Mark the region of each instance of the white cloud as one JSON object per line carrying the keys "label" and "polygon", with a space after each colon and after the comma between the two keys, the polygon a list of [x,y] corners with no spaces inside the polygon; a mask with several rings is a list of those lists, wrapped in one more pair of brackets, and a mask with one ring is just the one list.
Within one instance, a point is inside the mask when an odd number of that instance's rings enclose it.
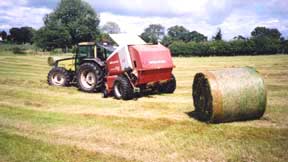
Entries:
{"label": "white cloud", "polygon": [[1,0],[0,5],[0,7],[10,7],[16,5],[26,5],[27,4],[27,0]]}
{"label": "white cloud", "polygon": [[173,0],[134,0],[132,3],[131,0],[107,0],[103,1],[85,0],[89,3],[99,12],[108,12],[119,15],[132,16],[138,16],[145,17],[150,16],[169,17],[188,16],[200,19],[209,19],[208,15],[211,13],[224,12],[229,15],[227,8],[231,3],[231,1],[225,0],[178,0],[177,1]]}
{"label": "white cloud", "polygon": [[53,10],[46,8],[42,8],[24,7],[11,7],[5,10],[0,10],[0,21],[0,29],[4,29],[6,30],[12,27],[19,27],[26,26],[30,26],[37,29],[43,25],[43,19],[44,15],[49,13]]}
{"label": "white cloud", "polygon": [[197,30],[197,31],[205,34],[210,36],[210,35],[214,34],[216,28],[208,24],[204,21],[194,21],[193,19],[184,16],[180,17],[169,18],[165,17],[150,17],[130,16],[125,16],[113,15],[115,14],[105,12],[100,14],[101,22],[100,26],[101,25],[105,24],[106,22],[111,21],[116,22],[120,27],[122,32],[128,33],[141,34],[145,28],[149,26],[151,24],[159,24],[163,25],[166,29],[172,26],[177,25],[182,25],[189,29],[190,30]]}
{"label": "white cloud", "polygon": [[8,29],[12,28],[12,26],[7,24],[2,24],[4,25],[0,24],[0,29]]}
{"label": "white cloud", "polygon": [[[176,25],[182,25],[191,30],[195,30],[206,35],[210,38],[214,35],[218,27],[222,29],[224,39],[232,39],[234,36],[241,35],[248,37],[253,29],[257,26],[264,26],[272,28],[277,28],[282,32],[287,34],[288,30],[287,18],[282,14],[288,11],[283,10],[283,6],[288,6],[288,2],[276,0],[265,2],[258,0],[253,1],[249,4],[245,1],[236,0],[232,1],[226,0],[204,0],[200,1],[194,0],[157,0],[159,1],[151,0],[138,0],[132,3],[127,0],[118,1],[111,0],[97,1],[90,2],[95,8],[99,7],[101,11],[107,11],[101,13],[101,25],[108,21],[113,21],[119,24],[123,32],[129,32],[139,34],[150,24],[161,24],[167,28]],[[282,7],[278,6],[282,3]]]}

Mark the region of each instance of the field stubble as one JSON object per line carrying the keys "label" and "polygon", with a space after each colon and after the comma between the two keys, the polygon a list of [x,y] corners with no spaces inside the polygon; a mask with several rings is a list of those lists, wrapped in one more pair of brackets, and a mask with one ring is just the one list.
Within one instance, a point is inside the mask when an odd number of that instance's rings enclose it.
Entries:
{"label": "field stubble", "polygon": [[[0,142],[0,159],[7,161],[53,161],[163,161],[202,161],[288,161],[288,103],[287,99],[288,93],[288,55],[264,56],[218,57],[194,58],[173,58],[176,68],[174,72],[177,80],[177,88],[174,94],[152,95],[142,97],[135,100],[127,101],[116,100],[112,98],[103,99],[99,93],[85,93],[78,91],[76,87],[61,88],[48,86],[46,82],[46,76],[50,68],[46,63],[47,56],[38,56],[0,55]],[[188,114],[194,110],[192,98],[192,80],[197,71],[220,69],[227,67],[241,67],[243,66],[253,66],[261,73],[264,78],[268,91],[268,103],[265,115],[259,120],[210,125],[202,123],[192,118]]]}

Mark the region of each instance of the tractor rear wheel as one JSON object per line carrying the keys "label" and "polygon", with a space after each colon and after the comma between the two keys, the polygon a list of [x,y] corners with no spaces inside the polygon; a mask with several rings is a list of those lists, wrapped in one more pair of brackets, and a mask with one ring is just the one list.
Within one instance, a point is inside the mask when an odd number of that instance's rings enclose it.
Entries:
{"label": "tractor rear wheel", "polygon": [[118,99],[128,100],[133,98],[134,97],[133,88],[130,82],[127,77],[123,76],[118,76],[116,80],[115,81],[113,90],[115,98]]}
{"label": "tractor rear wheel", "polygon": [[100,90],[103,86],[103,72],[101,68],[97,65],[92,63],[83,63],[79,68],[77,71],[77,80],[78,88],[83,91],[88,92],[94,92]]}
{"label": "tractor rear wheel", "polygon": [[68,71],[61,67],[55,67],[53,68],[52,68],[48,74],[47,79],[47,81],[49,85],[58,86],[68,86],[70,85],[71,77],[71,76]]}
{"label": "tractor rear wheel", "polygon": [[171,79],[167,82],[159,86],[158,90],[160,91],[158,92],[165,93],[173,93],[175,91],[176,87],[176,80],[174,75],[172,73]]}

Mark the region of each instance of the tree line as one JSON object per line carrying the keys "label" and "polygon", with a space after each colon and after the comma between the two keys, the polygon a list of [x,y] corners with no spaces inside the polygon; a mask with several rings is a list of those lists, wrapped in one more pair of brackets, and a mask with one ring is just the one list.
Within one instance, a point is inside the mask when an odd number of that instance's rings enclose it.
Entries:
{"label": "tree line", "polygon": [[219,28],[217,32],[212,38],[213,39],[208,41],[207,36],[206,36],[196,31],[190,31],[184,27],[178,25],[168,28],[167,35],[163,32],[165,28],[159,24],[150,24],[144,31],[141,36],[144,40],[151,43],[155,43],[160,42],[164,45],[170,48],[171,51],[174,56],[223,56],[246,55],[275,54],[280,53],[288,53],[288,40],[283,37],[281,37],[281,33],[276,29],[272,29],[264,27],[257,27],[251,32],[251,36],[247,38],[240,35],[234,37],[233,40],[227,41],[222,40],[222,32]]}
{"label": "tree line", "polygon": [[[27,43],[34,44],[39,48],[49,51],[60,47],[64,52],[68,49],[72,48],[80,42],[87,41],[92,41],[112,43],[114,42],[108,36],[109,33],[120,33],[121,31],[119,25],[113,22],[108,22],[101,27],[99,27],[100,17],[88,3],[82,0],[61,0],[52,13],[48,14],[43,18],[44,26],[37,31],[30,27],[11,28],[8,35],[5,31],[0,32],[1,39],[11,42],[19,44]],[[147,42],[152,44],[161,43],[169,48],[174,56],[210,56],[223,55],[227,56],[240,55],[277,54],[278,53],[288,53],[288,40],[281,36],[281,33],[276,29],[272,29],[264,27],[257,27],[251,32],[251,36],[247,38],[240,35],[234,37],[233,40],[225,41],[222,38],[222,32],[220,28],[210,41],[208,37],[203,34],[196,31],[190,31],[183,26],[176,25],[167,29],[167,33],[163,26],[159,24],[152,24],[145,28],[140,36]]]}
{"label": "tree line", "polygon": [[6,31],[2,31],[0,32],[0,36],[2,39],[2,40],[19,44],[23,44],[28,43],[32,44],[33,42],[33,38],[35,34],[36,30],[31,27],[24,27],[16,28],[18,27],[14,27],[9,30],[10,35],[9,33],[8,35]]}

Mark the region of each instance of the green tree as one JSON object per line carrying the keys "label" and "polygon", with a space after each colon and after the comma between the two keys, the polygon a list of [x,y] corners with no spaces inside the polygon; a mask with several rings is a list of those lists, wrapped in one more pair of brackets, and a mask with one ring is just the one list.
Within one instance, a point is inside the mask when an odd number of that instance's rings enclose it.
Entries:
{"label": "green tree", "polygon": [[31,27],[21,27],[20,30],[20,36],[21,42],[26,43],[32,43],[33,37],[34,36],[36,31]]}
{"label": "green tree", "polygon": [[162,25],[158,24],[150,24],[149,27],[145,28],[144,32],[140,35],[142,39],[146,41],[147,42],[156,44],[158,41],[159,40],[163,39],[163,38],[165,34],[165,29]]}
{"label": "green tree", "polygon": [[173,43],[175,41],[169,36],[165,35],[162,40],[161,43],[165,46],[167,47]]}
{"label": "green tree", "polygon": [[189,35],[189,29],[188,31],[185,27],[176,25],[177,26],[173,26],[169,28],[168,29],[168,36],[174,41],[181,41],[188,42],[186,41],[187,37],[188,33]]}
{"label": "green tree", "polygon": [[256,27],[251,33],[251,38],[255,43],[255,49],[258,54],[274,54],[278,52],[281,46],[281,40],[280,42],[281,34],[278,30],[279,29],[272,29],[264,27]]}
{"label": "green tree", "polygon": [[246,40],[248,38],[243,37],[245,36],[239,35],[234,37],[233,36],[233,40]]}
{"label": "green tree", "polygon": [[174,42],[175,41],[179,41],[188,42],[192,41],[197,42],[202,42],[207,41],[207,37],[204,35],[196,31],[189,32],[189,30],[182,26],[181,26],[175,25],[177,26],[173,26],[169,28],[168,29],[168,35],[165,35],[163,39],[162,40],[162,44],[166,46],[168,46]]}
{"label": "green tree", "polygon": [[189,55],[189,49],[187,49],[186,43],[182,41],[173,41],[173,43],[169,45],[169,49],[170,49],[173,56],[178,56],[182,55],[186,56]]}
{"label": "green tree", "polygon": [[7,39],[7,32],[6,31],[2,31],[0,34],[1,37],[3,41]]}
{"label": "green tree", "polygon": [[39,47],[46,50],[51,50],[55,48],[61,48],[64,50],[68,47],[72,46],[71,45],[71,38],[70,33],[66,30],[64,26],[63,26],[59,23],[60,24],[56,24],[48,28],[47,27],[43,27],[38,30],[37,33],[34,38],[34,41],[38,47]]}
{"label": "green tree", "polygon": [[220,28],[218,28],[218,30],[215,35],[215,36],[212,37],[212,40],[221,41],[222,39],[222,32]]}
{"label": "green tree", "polygon": [[285,41],[284,37],[282,40],[281,38],[281,53],[283,53],[288,54],[288,40],[286,39]]}
{"label": "green tree", "polygon": [[115,34],[120,33],[121,30],[120,29],[119,25],[117,23],[113,22],[106,22],[108,23],[104,24],[102,28],[101,27],[102,32],[110,34]]}
{"label": "green tree", "polygon": [[185,38],[185,42],[191,42],[189,41],[200,42],[207,41],[207,37],[200,33],[196,31],[191,31],[193,32],[189,32],[186,36]]}
{"label": "green tree", "polygon": [[117,45],[111,38],[108,33],[101,32],[97,37],[96,41],[98,42],[105,43],[111,45]]}
{"label": "green tree", "polygon": [[25,43],[32,43],[32,40],[35,33],[35,30],[31,27],[22,27],[20,28],[12,28],[9,30],[10,34],[10,36],[13,42],[16,43],[20,43],[18,44]]}
{"label": "green tree", "polygon": [[21,32],[19,28],[11,28],[9,31],[11,39],[14,43],[20,43],[21,41]]}
{"label": "green tree", "polygon": [[[61,0],[59,4],[53,12],[49,14],[44,17],[44,27],[37,33],[38,37],[37,35],[36,41],[42,41],[35,44],[40,45],[49,45],[49,48],[57,47],[61,46],[62,47],[68,47],[76,44],[83,41],[91,41],[95,40],[97,34],[99,34],[98,26],[100,21],[98,16],[90,5],[82,0]],[[65,43],[57,46],[55,42],[60,43],[58,42]],[[39,37],[44,36],[48,38],[41,38]],[[45,32],[52,34],[52,36],[46,33]],[[42,42],[44,41],[51,41],[49,42]],[[62,38],[59,36],[65,36]]]}
{"label": "green tree", "polygon": [[272,29],[264,27],[256,27],[251,33],[252,38],[255,38],[259,37],[260,38],[264,37],[268,37],[272,39],[275,39],[280,40],[281,34],[278,30],[279,29],[276,29],[272,28]]}

